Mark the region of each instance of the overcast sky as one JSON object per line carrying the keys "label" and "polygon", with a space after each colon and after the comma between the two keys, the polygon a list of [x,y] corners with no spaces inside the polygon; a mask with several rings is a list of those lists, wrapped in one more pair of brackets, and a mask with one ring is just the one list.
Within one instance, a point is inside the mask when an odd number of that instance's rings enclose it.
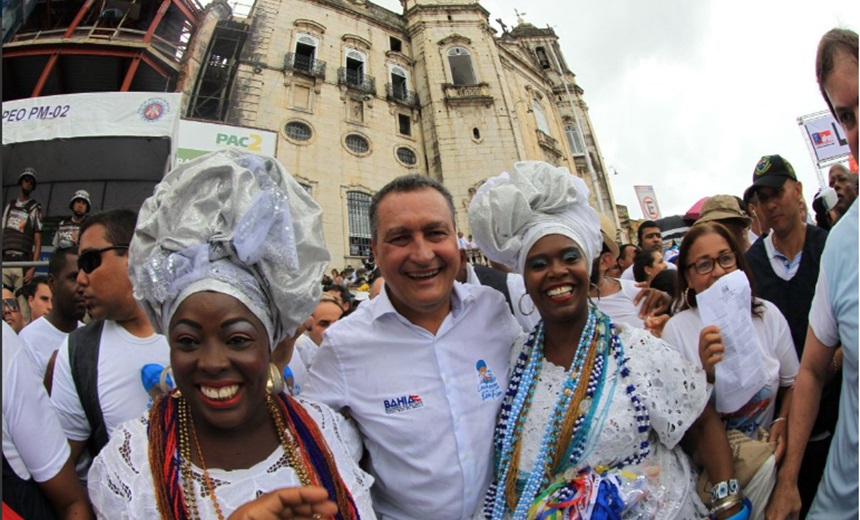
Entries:
{"label": "overcast sky", "polygon": [[[518,23],[514,10],[524,11],[524,20],[538,27],[554,26],[567,62],[582,87],[607,168],[618,173],[610,177],[616,203],[627,205],[632,218],[643,217],[632,186],[653,184],[663,216],[683,213],[701,197],[722,193],[741,195],[750,183],[754,166],[762,155],[778,153],[791,162],[804,186],[804,195],[809,201],[819,186],[814,166],[797,121],[799,116],[827,110],[815,80],[814,67],[815,49],[822,34],[836,25],[859,30],[860,4],[857,0],[788,1],[766,0],[656,0],[645,2],[633,0],[483,0],[493,26],[500,31],[495,19],[501,17],[510,29]],[[398,13],[403,11],[398,0],[371,0]]]}

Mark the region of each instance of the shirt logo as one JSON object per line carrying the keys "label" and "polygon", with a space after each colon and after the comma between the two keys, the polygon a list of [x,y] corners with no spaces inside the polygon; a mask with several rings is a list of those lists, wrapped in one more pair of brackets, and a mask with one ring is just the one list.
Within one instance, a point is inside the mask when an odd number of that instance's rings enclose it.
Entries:
{"label": "shirt logo", "polygon": [[384,400],[385,412],[389,414],[399,413],[413,409],[420,408],[425,405],[419,395],[405,395],[400,397]]}
{"label": "shirt logo", "polygon": [[478,391],[481,396],[482,401],[493,400],[500,398],[502,396],[502,392],[497,380],[491,369],[488,368],[484,360],[480,359],[476,364],[476,368],[478,375]]}

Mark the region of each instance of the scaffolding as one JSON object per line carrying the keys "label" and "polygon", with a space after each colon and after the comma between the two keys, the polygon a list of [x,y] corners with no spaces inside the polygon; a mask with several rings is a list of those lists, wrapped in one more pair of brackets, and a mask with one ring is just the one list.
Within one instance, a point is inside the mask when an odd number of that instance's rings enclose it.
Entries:
{"label": "scaffolding", "polygon": [[225,122],[230,104],[230,95],[240,61],[240,56],[249,31],[249,26],[242,22],[230,20],[221,20],[215,28],[199,74],[191,96],[186,116],[192,119],[200,119]]}

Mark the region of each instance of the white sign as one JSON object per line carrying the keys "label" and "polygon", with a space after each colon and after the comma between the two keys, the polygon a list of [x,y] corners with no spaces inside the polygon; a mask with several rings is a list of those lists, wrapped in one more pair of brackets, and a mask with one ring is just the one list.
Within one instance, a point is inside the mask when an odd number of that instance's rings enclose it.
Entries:
{"label": "white sign", "polygon": [[661,218],[661,214],[653,186],[633,186],[639,200],[640,205],[644,217],[649,220],[656,220]]}
{"label": "white sign", "polygon": [[27,98],[2,103],[2,122],[3,132],[2,141],[4,145],[24,142],[83,137],[147,136],[158,137],[173,137],[176,132],[181,97],[181,93],[139,92],[101,92]]}
{"label": "white sign", "polygon": [[213,151],[226,148],[237,148],[241,150],[268,156],[275,157],[276,153],[277,136],[275,132],[251,128],[186,120],[180,120],[179,125],[178,144],[176,165]]}
{"label": "white sign", "polygon": [[818,164],[835,159],[847,156],[850,150],[842,128],[828,111],[799,117],[798,122],[810,144]]}

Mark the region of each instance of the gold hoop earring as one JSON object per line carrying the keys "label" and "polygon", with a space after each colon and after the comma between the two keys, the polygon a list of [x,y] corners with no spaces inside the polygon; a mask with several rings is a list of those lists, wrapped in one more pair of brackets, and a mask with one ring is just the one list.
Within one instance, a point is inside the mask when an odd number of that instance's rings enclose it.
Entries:
{"label": "gold hoop earring", "polygon": [[266,386],[267,392],[271,395],[278,395],[284,390],[284,381],[280,374],[280,371],[275,363],[269,363],[269,375]]}
{"label": "gold hoop earring", "polygon": [[[158,386],[161,391],[166,394],[171,392],[174,386],[175,388],[175,383],[170,365],[168,365],[162,369],[160,374]],[[170,385],[173,384],[173,387]]]}
{"label": "gold hoop earring", "polygon": [[[695,308],[695,306],[690,303],[689,297],[690,287],[687,287],[685,290],[683,295],[684,301],[689,308]],[[695,293],[692,295],[695,296]]]}
{"label": "gold hoop earring", "polygon": [[527,293],[524,293],[520,298],[518,302],[518,308],[522,315],[527,316],[528,316],[534,313],[535,309],[533,302],[532,303],[532,307],[530,311],[529,312],[525,312],[522,307],[523,300],[527,295]]}

